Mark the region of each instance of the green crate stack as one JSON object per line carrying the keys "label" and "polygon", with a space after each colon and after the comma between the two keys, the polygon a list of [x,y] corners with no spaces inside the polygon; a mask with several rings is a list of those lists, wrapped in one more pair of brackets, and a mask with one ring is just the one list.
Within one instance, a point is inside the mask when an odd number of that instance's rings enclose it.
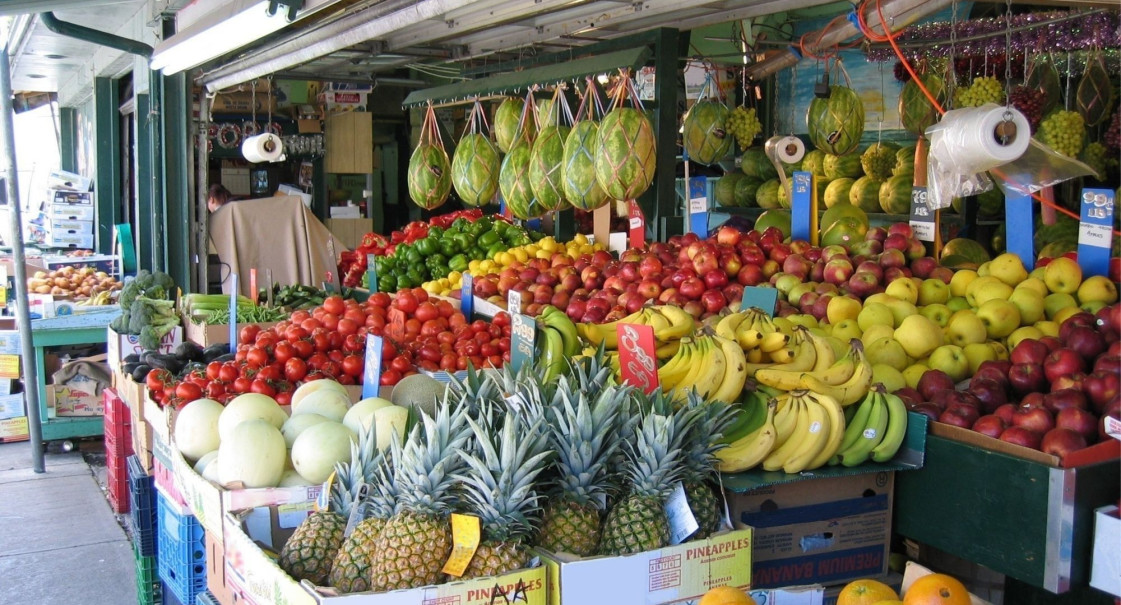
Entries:
{"label": "green crate stack", "polygon": [[134,542],[133,547],[136,569],[136,581],[138,601],[139,605],[160,605],[162,596],[161,582],[158,573],[157,556],[142,556],[138,548],[138,544]]}

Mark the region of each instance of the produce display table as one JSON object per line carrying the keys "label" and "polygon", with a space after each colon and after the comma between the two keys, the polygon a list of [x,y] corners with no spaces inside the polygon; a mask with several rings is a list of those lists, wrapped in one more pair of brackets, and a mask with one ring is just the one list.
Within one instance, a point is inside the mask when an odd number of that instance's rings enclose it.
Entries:
{"label": "produce display table", "polygon": [[67,345],[93,344],[105,342],[108,324],[121,312],[115,308],[104,312],[70,315],[32,321],[32,340],[35,351],[35,363],[39,397],[39,404],[43,441],[99,436],[103,434],[103,420],[101,416],[48,419],[45,367],[45,349],[49,347]]}

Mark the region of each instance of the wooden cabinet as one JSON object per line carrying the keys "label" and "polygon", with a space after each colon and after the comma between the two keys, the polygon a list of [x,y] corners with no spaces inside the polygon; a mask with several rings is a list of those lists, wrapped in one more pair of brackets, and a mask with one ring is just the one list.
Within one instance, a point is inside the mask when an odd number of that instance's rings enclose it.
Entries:
{"label": "wooden cabinet", "polygon": [[326,143],[325,169],[327,173],[346,174],[368,174],[374,171],[374,159],[372,113],[354,111],[328,116],[326,120],[325,145]]}

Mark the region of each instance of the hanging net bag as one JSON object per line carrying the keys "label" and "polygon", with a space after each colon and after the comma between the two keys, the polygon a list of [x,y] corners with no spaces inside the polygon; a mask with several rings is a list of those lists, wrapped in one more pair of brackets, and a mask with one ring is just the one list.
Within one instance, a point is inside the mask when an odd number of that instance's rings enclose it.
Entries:
{"label": "hanging net bag", "polygon": [[468,118],[464,133],[454,153],[452,161],[452,184],[464,205],[474,207],[490,203],[498,190],[499,176],[501,161],[499,151],[488,135],[489,129],[481,103],[476,99]]}
{"label": "hanging net bag", "polygon": [[537,216],[535,199],[530,181],[529,170],[534,141],[536,113],[532,89],[521,104],[522,112],[510,148],[502,162],[499,174],[499,187],[507,208],[514,217],[524,220]]}
{"label": "hanging net bag", "polygon": [[427,210],[431,210],[444,204],[450,192],[452,184],[451,166],[439,132],[433,108],[429,102],[426,113],[418,146],[410,157],[407,182],[410,198],[419,206]]}
{"label": "hanging net bag", "polygon": [[[652,182],[656,166],[656,143],[653,128],[643,109],[629,74],[622,69],[613,94],[612,108],[603,119],[597,132],[598,151],[594,164],[597,181],[609,198],[619,200],[634,200],[648,189]],[[628,96],[632,100],[633,107],[622,106]]]}

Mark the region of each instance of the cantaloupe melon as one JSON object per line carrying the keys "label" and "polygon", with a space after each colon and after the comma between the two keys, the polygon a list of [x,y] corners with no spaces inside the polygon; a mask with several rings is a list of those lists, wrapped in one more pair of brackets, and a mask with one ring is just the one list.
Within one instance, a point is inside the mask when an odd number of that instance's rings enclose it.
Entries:
{"label": "cantaloupe melon", "polygon": [[252,419],[237,424],[222,441],[219,450],[220,468],[218,474],[222,485],[240,484],[247,488],[275,487],[279,482],[283,474],[287,452],[283,437],[278,428],[264,419]]}
{"label": "cantaloupe melon", "polygon": [[224,408],[221,403],[211,399],[204,398],[192,401],[183,407],[176,417],[173,434],[174,442],[181,453],[189,460],[197,460],[207,453],[218,449],[219,443],[218,421],[223,412]]}
{"label": "cantaloupe melon", "polygon": [[325,422],[310,427],[301,433],[293,445],[291,456],[295,469],[302,477],[313,484],[323,483],[327,479],[337,463],[350,460],[350,446],[354,439],[353,433],[339,422]]}
{"label": "cantaloupe melon", "polygon": [[247,393],[238,396],[227,403],[218,420],[218,429],[220,440],[225,441],[232,430],[239,424],[248,420],[261,419],[265,420],[275,428],[279,429],[289,417],[273,398],[258,393]]}
{"label": "cantaloupe melon", "polygon": [[446,385],[424,374],[415,374],[404,378],[395,385],[392,392],[391,399],[393,404],[407,408],[412,407],[431,416],[435,414],[436,402],[443,399],[446,389]]}

